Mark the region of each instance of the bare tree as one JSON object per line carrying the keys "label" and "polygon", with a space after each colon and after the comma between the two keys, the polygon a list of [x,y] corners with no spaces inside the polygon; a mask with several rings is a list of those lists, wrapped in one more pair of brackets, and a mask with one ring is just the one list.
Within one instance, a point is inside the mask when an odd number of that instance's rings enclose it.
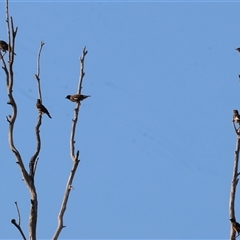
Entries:
{"label": "bare tree", "polygon": [[[14,77],[13,65],[15,56],[16,55],[14,51],[16,37],[18,28],[14,28],[13,18],[9,16],[8,0],[6,0],[6,17],[8,40],[7,44],[4,40],[0,41],[0,56],[3,70],[4,70],[6,78],[6,86],[8,98],[8,103],[11,107],[12,113],[6,117],[8,124],[8,139],[10,148],[15,156],[17,165],[18,165],[24,181],[29,191],[30,197],[30,208],[28,228],[29,239],[33,240],[37,239],[37,229],[38,207],[38,201],[37,192],[34,180],[35,174],[37,168],[38,158],[41,148],[41,142],[40,129],[42,122],[42,114],[46,113],[51,119],[51,117],[48,111],[42,103],[43,103],[40,81],[40,60],[41,52],[45,42],[41,42],[37,60],[37,73],[34,75],[37,81],[38,97],[36,106],[39,111],[37,122],[35,127],[36,143],[36,149],[29,162],[29,168],[28,172],[18,149],[14,143],[14,128],[17,117],[18,108],[13,95]],[[73,164],[70,172],[58,217],[58,225],[52,239],[58,239],[62,229],[66,226],[63,225],[63,219],[70,193],[72,188],[72,184],[79,162],[79,150],[75,151],[75,133],[78,120],[78,116],[81,104],[78,100],[74,111],[74,116],[72,120],[72,127],[70,135],[70,154]],[[87,53],[85,46],[82,52],[82,56],[80,59],[80,73],[77,94],[81,95],[82,84],[85,73],[84,72],[84,60]],[[21,217],[17,202],[15,202],[18,217],[18,221],[12,218],[11,223],[17,228],[23,239],[27,239],[25,234],[21,226]],[[4,57],[7,53],[8,60],[6,63]]]}

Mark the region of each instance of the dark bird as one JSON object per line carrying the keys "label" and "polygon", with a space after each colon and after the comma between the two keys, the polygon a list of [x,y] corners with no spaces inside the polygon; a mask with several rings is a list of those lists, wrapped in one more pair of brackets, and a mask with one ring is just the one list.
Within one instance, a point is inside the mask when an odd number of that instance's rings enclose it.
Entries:
{"label": "dark bird", "polygon": [[[0,41],[0,50],[1,50],[5,53],[7,50],[8,52],[8,45],[5,41],[1,40]],[[10,51],[12,51],[11,47],[10,46]],[[16,55],[15,52],[14,55]]]}
{"label": "dark bird", "polygon": [[240,224],[233,219],[230,219],[232,226],[232,227],[238,234],[239,236],[240,232]]}
{"label": "dark bird", "polygon": [[39,113],[43,114],[41,113],[43,113],[47,114],[49,118],[52,118],[49,113],[47,109],[46,109],[44,105],[43,106],[40,99],[37,99],[36,108],[38,109]]}
{"label": "dark bird", "polygon": [[235,51],[236,49],[239,53],[240,52],[240,48],[236,48]]}
{"label": "dark bird", "polygon": [[233,120],[232,121],[240,124],[240,116],[238,110],[233,110]]}
{"label": "dark bird", "polygon": [[91,96],[87,95],[75,94],[73,95],[67,95],[66,98],[73,102],[79,102]]}

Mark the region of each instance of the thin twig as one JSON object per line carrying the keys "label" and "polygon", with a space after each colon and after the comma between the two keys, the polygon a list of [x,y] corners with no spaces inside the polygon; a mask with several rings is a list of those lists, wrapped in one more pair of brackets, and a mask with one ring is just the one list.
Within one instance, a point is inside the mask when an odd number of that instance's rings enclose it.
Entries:
{"label": "thin twig", "polygon": [[21,218],[20,213],[17,202],[15,202],[16,207],[18,215],[18,224],[20,227],[21,223]]}
{"label": "thin twig", "polygon": [[18,222],[17,224],[15,219],[10,220],[12,221],[11,222],[20,232],[24,240],[26,240],[26,238],[22,230],[20,224],[21,226],[21,218],[20,213],[17,202],[15,202],[16,207],[18,216]]}
{"label": "thin twig", "polygon": [[78,92],[76,93],[81,94],[82,84],[83,78],[85,75],[84,68],[84,64],[85,56],[87,55],[88,51],[86,49],[86,45],[83,49],[81,58],[80,59],[80,74],[79,78],[78,91]]}
{"label": "thin twig", "polygon": [[42,101],[40,102],[44,102],[42,100],[41,90],[40,81],[40,58],[42,49],[45,43],[42,41],[41,41],[39,50],[38,54],[37,67],[37,74],[35,74],[35,78],[37,79],[38,87],[38,98]]}
{"label": "thin twig", "polygon": [[22,236],[24,240],[28,240],[27,239],[24,234],[19,224],[17,224],[15,219],[12,219],[11,222],[19,231]]}
{"label": "thin twig", "polygon": [[[11,42],[10,26],[9,21],[9,11],[8,4],[8,0],[6,0],[6,18],[7,30],[8,40],[8,44],[12,43]],[[8,55],[9,59],[8,57],[8,60],[10,64],[11,57],[10,52]]]}

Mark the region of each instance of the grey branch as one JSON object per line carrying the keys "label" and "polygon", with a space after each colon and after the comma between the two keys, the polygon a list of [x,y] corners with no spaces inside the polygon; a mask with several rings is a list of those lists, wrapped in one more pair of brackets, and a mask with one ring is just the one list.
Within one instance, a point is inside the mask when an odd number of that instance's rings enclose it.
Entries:
{"label": "grey branch", "polygon": [[[36,239],[36,227],[37,211],[36,190],[34,184],[33,179],[26,170],[22,159],[20,153],[16,147],[14,143],[14,139],[13,135],[15,123],[17,116],[17,105],[14,98],[13,93],[14,75],[13,71],[14,53],[15,40],[18,28],[14,29],[13,19],[14,18],[10,17],[10,23],[9,21],[8,0],[6,0],[6,18],[8,37],[8,44],[12,51],[8,51],[8,64],[6,64],[1,54],[2,66],[6,76],[6,80],[7,94],[9,99],[8,103],[12,109],[12,114],[7,117],[7,120],[9,124],[8,135],[9,146],[15,156],[16,160],[22,174],[22,176],[29,190],[31,201],[35,204],[31,204],[31,212],[29,218],[29,239],[34,240]],[[12,222],[19,230],[19,226],[13,218]]]}
{"label": "grey branch", "polygon": [[83,49],[81,58],[80,59],[80,74],[79,78],[78,91],[78,92],[76,93],[81,94],[82,84],[83,78],[85,75],[84,68],[84,64],[85,56],[87,55],[88,51],[86,49],[86,45]]}
{"label": "grey branch", "polygon": [[15,219],[12,219],[11,222],[19,231],[22,236],[24,240],[27,240],[19,224],[17,224]]}
{"label": "grey branch", "polygon": [[44,102],[42,100],[41,90],[40,81],[40,58],[42,49],[45,43],[42,41],[41,41],[39,50],[38,54],[37,67],[37,74],[35,74],[35,78],[37,79],[38,87],[38,98],[42,101],[40,102]]}
{"label": "grey branch", "polygon": [[[62,204],[60,210],[58,217],[58,226],[55,233],[54,232],[53,240],[57,240],[60,234],[62,229],[66,226],[63,225],[63,219],[65,211],[66,211],[68,199],[69,199],[70,192],[72,189],[72,184],[78,165],[80,161],[81,160],[76,160],[73,164],[72,169],[71,169],[69,177],[67,182],[65,191]],[[79,151],[77,151],[76,158],[80,157],[79,156]]]}
{"label": "grey branch", "polygon": [[[40,128],[42,121],[42,115],[40,112],[39,115],[37,123],[35,128],[36,140],[37,143],[36,150],[31,159],[29,163],[29,173],[31,177],[35,177],[34,176],[36,169],[37,163],[36,161],[40,151],[41,147]],[[43,47],[45,43],[41,41],[40,46],[39,53],[38,51],[37,66],[37,74],[35,74],[35,77],[37,81],[38,97],[41,101],[42,102],[41,90],[40,79],[40,59],[42,48]]]}
{"label": "grey branch", "polygon": [[[73,164],[67,183],[62,203],[59,213],[58,218],[58,225],[52,239],[57,240],[60,234],[62,229],[65,227],[63,223],[63,219],[70,193],[71,190],[73,189],[72,184],[79,162],[80,162],[79,157],[79,151],[78,149],[75,155],[75,135],[76,127],[78,119],[78,115],[80,106],[80,102],[78,102],[77,104],[76,102],[76,107],[74,110],[74,117],[72,121],[72,127],[70,137],[70,155],[73,162]],[[82,83],[84,75],[84,60],[87,53],[86,48],[87,47],[84,47],[82,52],[82,56],[80,59],[80,73],[78,87],[78,94],[81,94]]]}
{"label": "grey branch", "polygon": [[[75,135],[76,125],[78,120],[78,116],[80,105],[82,103],[78,102],[74,111],[74,117],[72,121],[72,129],[70,137],[70,154],[73,161],[75,161],[76,157],[75,159]],[[84,63],[85,57],[88,52],[86,49],[86,47],[84,47],[82,53],[82,55],[80,59],[80,73],[78,87],[78,94],[81,94],[82,84],[83,79],[85,74],[84,71]]]}
{"label": "grey branch", "polygon": [[[232,219],[236,219],[235,214],[235,201],[236,191],[238,180],[238,170],[239,156],[240,144],[240,140],[239,135],[237,135],[236,148],[234,158],[234,163],[232,180],[231,185],[230,195],[229,208],[229,218]],[[236,238],[236,231],[232,228],[231,227],[230,238],[232,240]]]}
{"label": "grey branch", "polygon": [[26,240],[26,238],[21,228],[21,218],[20,213],[17,202],[15,202],[16,207],[18,216],[18,222],[17,224],[15,219],[13,219],[12,218],[11,223],[18,229],[24,240]]}

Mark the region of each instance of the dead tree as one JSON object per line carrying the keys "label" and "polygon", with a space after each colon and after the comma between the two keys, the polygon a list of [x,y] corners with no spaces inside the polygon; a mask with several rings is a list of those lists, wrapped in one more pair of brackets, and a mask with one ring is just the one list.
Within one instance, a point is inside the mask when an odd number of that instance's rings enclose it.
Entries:
{"label": "dead tree", "polygon": [[[34,180],[35,174],[37,168],[38,158],[41,148],[41,143],[40,128],[42,124],[42,119],[44,112],[51,118],[49,113],[43,103],[40,81],[40,58],[42,49],[45,43],[41,41],[37,62],[37,72],[35,75],[37,82],[38,98],[36,106],[39,112],[35,128],[36,142],[36,149],[29,161],[29,170],[27,170],[20,153],[14,142],[14,128],[17,117],[18,107],[13,95],[14,77],[13,65],[15,56],[14,47],[15,49],[15,40],[18,28],[14,28],[13,18],[9,17],[8,0],[6,0],[6,20],[7,26],[8,44],[4,41],[1,42],[6,45],[0,45],[0,58],[2,63],[2,67],[5,73],[6,79],[6,86],[8,98],[7,104],[11,105],[12,113],[6,117],[8,124],[8,139],[10,148],[15,157],[17,165],[18,165],[24,181],[29,191],[30,197],[30,209],[28,227],[29,240],[37,240],[38,199],[37,192]],[[62,229],[66,226],[63,225],[63,218],[66,208],[70,193],[72,189],[72,184],[78,165],[80,161],[79,156],[79,150],[75,151],[75,134],[79,111],[81,105],[80,101],[76,103],[74,111],[74,116],[72,120],[72,127],[70,135],[70,154],[73,164],[70,172],[58,217],[58,225],[52,239],[58,239]],[[77,94],[81,94],[82,84],[83,78],[85,74],[84,71],[84,59],[87,53],[86,47],[84,47],[80,61],[80,74]],[[27,239],[23,229],[21,227],[21,215],[16,201],[15,203],[19,220],[12,219],[11,223],[17,228],[23,239]],[[8,55],[8,61],[5,60],[5,55]]]}

